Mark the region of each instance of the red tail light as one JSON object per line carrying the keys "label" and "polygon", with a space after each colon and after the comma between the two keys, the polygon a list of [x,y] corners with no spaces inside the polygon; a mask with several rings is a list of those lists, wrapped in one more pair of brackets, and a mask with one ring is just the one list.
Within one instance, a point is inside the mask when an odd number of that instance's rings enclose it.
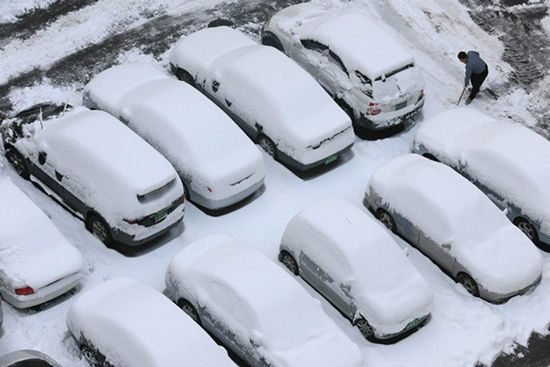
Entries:
{"label": "red tail light", "polygon": [[207,190],[210,192],[212,192],[212,189],[209,187],[207,187]]}
{"label": "red tail light", "polygon": [[139,221],[136,219],[124,219],[125,223],[126,221],[127,223],[133,225],[131,224],[135,224]]}
{"label": "red tail light", "polygon": [[417,100],[417,104],[424,96],[424,90],[422,90],[421,89],[420,94]]}
{"label": "red tail light", "polygon": [[369,115],[376,115],[380,113],[381,111],[381,106],[377,103],[372,103],[372,101],[369,105],[368,112]]}
{"label": "red tail light", "polygon": [[183,204],[185,200],[185,195],[182,195],[180,199],[180,203],[182,203]]}
{"label": "red tail light", "polygon": [[34,293],[34,289],[31,287],[27,286],[27,287],[15,289],[15,293],[18,295],[29,295]]}

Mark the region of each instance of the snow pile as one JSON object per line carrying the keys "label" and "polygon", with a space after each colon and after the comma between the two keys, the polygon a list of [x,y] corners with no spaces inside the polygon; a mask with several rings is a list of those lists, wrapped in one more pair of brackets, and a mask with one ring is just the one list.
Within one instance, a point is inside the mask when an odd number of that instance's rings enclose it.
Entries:
{"label": "snow pile", "polygon": [[348,201],[339,197],[327,197],[316,202],[299,213],[289,222],[281,241],[282,248],[289,249],[297,260],[302,252],[334,279],[333,287],[339,288],[341,284],[349,286],[353,302],[357,305],[358,311],[375,329],[377,333],[389,335],[402,331],[410,321],[430,313],[433,295],[430,287],[408,260],[402,250],[382,227],[378,223]]}
{"label": "snow pile", "polygon": [[387,204],[391,210],[401,215],[416,226],[426,236],[439,245],[448,243],[452,246],[449,253],[470,272],[472,277],[483,287],[489,291],[504,295],[520,290],[532,284],[541,275],[542,259],[538,251],[522,232],[510,223],[506,217],[482,192],[451,168],[415,154],[410,154],[396,158],[374,172],[367,188],[370,194],[381,197],[383,204]]}
{"label": "snow pile", "polygon": [[181,251],[172,261],[167,271],[166,280],[168,288],[176,298],[183,297],[198,305],[229,329],[245,345],[250,344],[250,340],[259,345],[260,352],[271,364],[279,366],[359,366],[362,360],[358,349],[336,326],[323,312],[318,302],[309,296],[301,286],[282,269],[255,250],[243,245],[229,236],[220,234],[207,237],[193,243]]}
{"label": "snow pile", "polygon": [[[17,148],[28,155],[37,156],[39,151],[46,152],[48,165],[43,168],[55,167],[55,172],[48,172],[52,175],[59,173],[65,177],[65,187],[77,197],[85,198],[86,204],[98,211],[113,226],[123,226],[122,218],[133,219],[140,218],[165,208],[184,194],[182,184],[169,162],[138,136],[113,117],[102,111],[90,111],[82,106],[65,113],[61,118],[45,121],[43,130],[37,121],[34,125],[36,131],[33,137],[17,141]],[[170,189],[160,197],[153,200],[138,201],[138,195],[145,195],[163,186],[170,183]]]}
{"label": "snow pile", "polygon": [[8,178],[0,177],[0,230],[0,278],[2,285],[10,289],[20,288],[28,286],[32,287],[35,291],[56,281],[81,271],[83,264],[83,260],[78,250],[71,246],[46,215],[19,189]]}
{"label": "snow pile", "polygon": [[49,6],[49,5],[56,0],[4,0],[0,2],[0,23],[12,22],[17,20],[17,16],[18,17],[36,8],[45,8]]}
{"label": "snow pile", "polygon": [[547,187],[550,182],[550,142],[528,128],[505,121],[498,121],[484,114],[470,108],[460,108],[443,112],[423,122],[416,135],[415,146],[422,145],[440,155],[442,161],[461,168],[468,175],[520,208],[526,215],[541,223],[546,232],[550,232],[550,192]]}
{"label": "snow pile", "polygon": [[310,75],[281,53],[270,47],[258,45],[239,32],[227,27],[217,27],[200,30],[182,39],[172,51],[171,63],[188,71],[195,77],[198,84],[210,91],[210,83],[219,82],[219,89],[210,93],[222,103],[231,103],[231,110],[253,127],[256,122],[262,126],[266,134],[273,140],[280,150],[304,164],[316,162],[341,150],[353,143],[354,138],[349,117],[340,109],[323,89]]}
{"label": "snow pile", "polygon": [[86,291],[72,304],[67,315],[67,327],[77,341],[85,340],[102,353],[111,364],[122,367],[163,367],[180,365],[184,360],[186,365],[195,367],[210,366],[234,366],[222,348],[217,345],[196,323],[161,293],[130,278],[116,278]]}

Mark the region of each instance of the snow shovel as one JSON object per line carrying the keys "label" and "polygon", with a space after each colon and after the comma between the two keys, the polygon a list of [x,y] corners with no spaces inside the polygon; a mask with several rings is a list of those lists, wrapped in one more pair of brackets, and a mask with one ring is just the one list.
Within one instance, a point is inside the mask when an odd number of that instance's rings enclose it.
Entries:
{"label": "snow shovel", "polygon": [[461,94],[457,103],[457,107],[459,105],[464,94],[467,88],[466,85],[463,89],[462,93]]}

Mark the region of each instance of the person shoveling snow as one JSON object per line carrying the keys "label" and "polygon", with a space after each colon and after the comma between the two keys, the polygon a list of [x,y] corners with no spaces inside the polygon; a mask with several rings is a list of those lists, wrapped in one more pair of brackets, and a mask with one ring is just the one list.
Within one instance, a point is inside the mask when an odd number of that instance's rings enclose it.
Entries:
{"label": "person shoveling snow", "polygon": [[[469,97],[465,100],[466,105],[470,104],[471,102],[476,96],[481,86],[485,80],[488,74],[488,66],[480,57],[478,51],[468,51],[468,53],[461,51],[458,54],[458,58],[462,63],[466,64],[465,71],[464,92],[470,83],[471,80],[472,88]],[[462,94],[459,102],[462,97]]]}

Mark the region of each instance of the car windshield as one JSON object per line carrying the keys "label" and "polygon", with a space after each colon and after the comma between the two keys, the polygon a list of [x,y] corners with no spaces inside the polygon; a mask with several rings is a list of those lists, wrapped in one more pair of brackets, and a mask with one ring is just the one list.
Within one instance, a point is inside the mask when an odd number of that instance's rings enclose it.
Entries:
{"label": "car windshield", "polygon": [[404,66],[396,69],[390,72],[378,77],[375,80],[377,81],[379,80],[386,81],[384,80],[398,73],[410,68],[414,67],[414,64],[411,63]]}

